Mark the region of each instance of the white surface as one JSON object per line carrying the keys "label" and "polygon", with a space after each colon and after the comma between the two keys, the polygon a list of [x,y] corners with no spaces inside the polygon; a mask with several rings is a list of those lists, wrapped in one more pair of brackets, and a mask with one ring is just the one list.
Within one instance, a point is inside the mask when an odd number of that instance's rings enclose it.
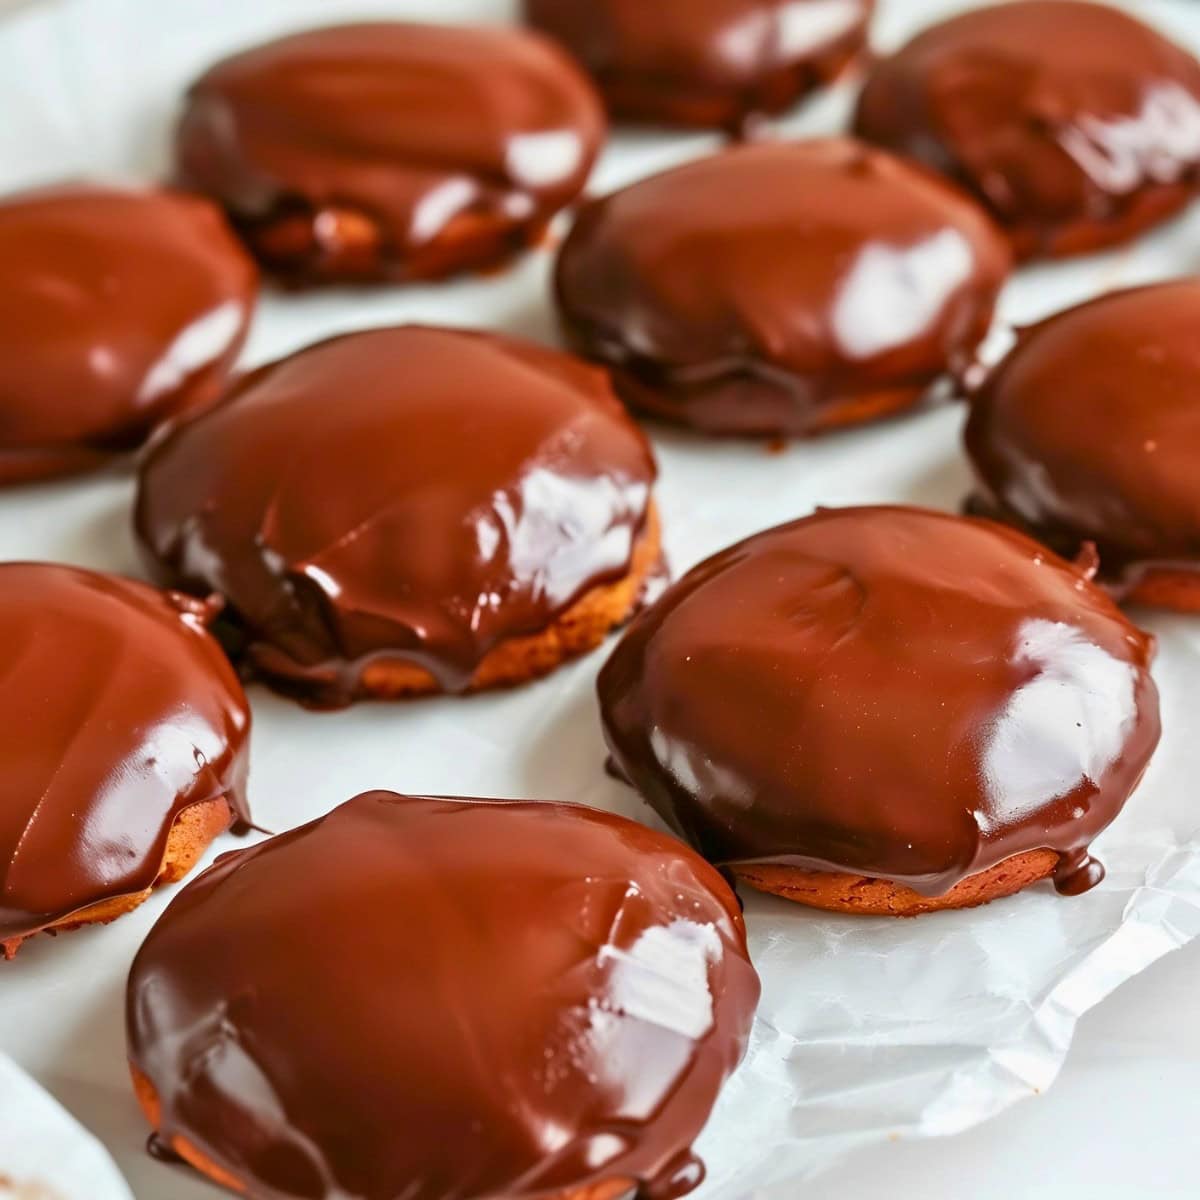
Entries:
{"label": "white surface", "polygon": [[133,1200],[130,1192],[103,1146],[10,1059],[0,1053],[0,1200]]}
{"label": "white surface", "polygon": [[[1167,737],[1142,791],[1098,849],[1110,870],[1104,887],[1075,901],[1040,889],[980,911],[895,923],[827,917],[757,896],[748,903],[754,953],[767,985],[754,1048],[702,1143],[715,1182],[703,1195],[724,1200],[773,1175],[808,1173],[869,1142],[870,1151],[805,1188],[806,1195],[857,1195],[919,1183],[927,1196],[1086,1195],[1170,1195],[1169,1182],[1188,1183],[1185,1124],[1200,1076],[1193,1033],[1190,1058],[1176,1059],[1180,1025],[1195,1008],[1196,950],[1155,969],[1175,984],[1161,991],[1141,979],[1091,1022],[1090,1052],[1054,1091],[953,1142],[913,1142],[914,1135],[959,1130],[1049,1086],[1066,1051],[1075,1016],[1158,955],[1200,930],[1200,817],[1193,815],[1200,746],[1188,725],[1200,676],[1200,621],[1154,619],[1164,647],[1158,674],[1166,703]],[[100,169],[138,175],[161,163],[162,135],[183,82],[215,54],[283,27],[350,12],[452,17],[508,15],[506,0],[266,0],[238,6],[217,0],[49,0],[0,26],[0,187]],[[251,798],[257,819],[272,829],[300,823],[365,787],[466,794],[541,796],[597,803],[649,820],[635,796],[605,777],[591,685],[603,651],[535,685],[504,696],[361,708],[314,717],[256,688]],[[667,541],[678,569],[740,536],[825,503],[899,499],[955,508],[968,485],[957,436],[962,413],[948,409],[767,455],[757,444],[724,444],[657,430]],[[199,1200],[212,1192],[143,1155],[144,1129],[124,1081],[121,995],[127,962],[170,894],[106,929],[31,942],[0,976],[0,1046],[29,1067],[115,1151],[140,1200]],[[504,276],[421,289],[331,293],[265,301],[245,361],[258,362],[339,330],[405,319],[487,325],[550,341],[555,333],[545,294],[548,256],[534,255]],[[120,473],[0,494],[0,558],[47,557],[137,573],[128,524],[131,482]],[[1118,254],[1023,272],[1004,298],[1004,316],[1024,321],[1110,286],[1200,268],[1200,208],[1171,227]],[[603,189],[714,145],[707,137],[620,136],[594,184]],[[887,42],[953,3],[882,0],[881,41]],[[803,132],[838,128],[849,99],[844,88],[809,107],[788,127]],[[1200,11],[1187,1],[1139,5],[1200,47]],[[1145,1099],[1121,1118],[1121,1090]],[[1163,1089],[1151,1087],[1155,1071],[1171,1060]],[[1113,1045],[1129,1047],[1127,1062],[1112,1058]]]}
{"label": "white surface", "polygon": [[896,1141],[869,1148],[829,1171],[803,1190],[803,1200],[857,1200],[872,1196],[919,1197],[934,1200],[1193,1200],[1200,1194],[1200,1164],[1195,1153],[1197,1096],[1200,1085],[1200,1024],[1197,1001],[1200,996],[1200,946],[1193,945],[1156,964],[1082,1019],[1063,1074],[1049,1091],[962,1135],[933,1142]]}

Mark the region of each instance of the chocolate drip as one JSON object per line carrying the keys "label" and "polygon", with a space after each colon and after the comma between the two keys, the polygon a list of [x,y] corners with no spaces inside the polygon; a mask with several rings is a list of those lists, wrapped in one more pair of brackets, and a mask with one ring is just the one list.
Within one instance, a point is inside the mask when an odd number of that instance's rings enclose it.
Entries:
{"label": "chocolate drip", "polygon": [[632,406],[709,432],[800,436],[912,405],[950,368],[969,357],[986,332],[1010,259],[1002,238],[981,210],[955,190],[921,170],[848,138],[745,145],[645,180],[583,208],[559,258],[555,286],[565,333],[578,351],[612,368],[619,393]]}
{"label": "chocolate drip", "polygon": [[243,657],[253,670],[322,704],[346,703],[358,693],[361,673],[375,659],[401,660],[428,670],[446,690],[465,689],[486,653],[506,638],[540,632],[589,588],[624,576],[646,521],[655,468],[648,442],[619,406],[602,374],[560,353],[499,336],[405,326],[335,338],[259,370],[238,384],[227,403],[158,443],[143,464],[137,511],[139,536],[172,581],[192,591],[222,593],[243,634]]}
{"label": "chocolate drip", "polygon": [[161,1138],[156,1134],[151,1134],[146,1140],[146,1150],[148,1155],[157,1161],[170,1165],[186,1165],[186,1161]]}
{"label": "chocolate drip", "polygon": [[238,1181],[255,1200],[391,1199],[397,1196],[546,1197],[626,1181],[648,1200],[672,1200],[698,1185],[704,1171],[690,1150],[724,1081],[742,1057],[758,993],[738,905],[715,871],[674,839],[610,814],[561,804],[434,799],[371,791],[313,823],[225,858],[181,892],[148,937],[131,970],[128,997],[129,1058],[161,1109],[158,1137]]}
{"label": "chocolate drip", "polygon": [[4,761],[5,783],[0,810],[0,941],[25,936],[100,901],[141,892],[157,881],[170,831],[179,815],[193,805],[223,797],[242,822],[250,822],[245,802],[246,752],[250,715],[242,689],[217,644],[164,594],[129,580],[51,564],[9,563],[0,565],[0,760]]}
{"label": "chocolate drip", "polygon": [[860,136],[926,163],[971,190],[1008,229],[1019,255],[1076,253],[1124,239],[1172,213],[1191,198],[1200,179],[1200,62],[1135,18],[1111,6],[1068,0],[1020,0],[965,12],[928,29],[875,67],[861,95],[854,128]]}
{"label": "chocolate drip", "polygon": [[0,202],[0,485],[93,468],[143,442],[153,429],[175,415],[216,400],[246,336],[256,291],[256,271],[215,209],[204,200],[165,192],[73,185],[18,194]]}
{"label": "chocolate drip", "polygon": [[961,880],[1026,851],[1049,847],[1059,853],[1058,890],[1072,894],[1097,884],[1103,872],[1087,853],[1088,844],[1114,819],[1137,784],[1160,737],[1157,693],[1148,669],[1154,646],[1084,574],[1023,535],[993,523],[902,507],[832,509],[749,538],[693,569],[631,627],[600,674],[599,691],[606,737],[614,759],[653,806],[716,864],[773,863],[894,880],[930,896],[943,895]]}

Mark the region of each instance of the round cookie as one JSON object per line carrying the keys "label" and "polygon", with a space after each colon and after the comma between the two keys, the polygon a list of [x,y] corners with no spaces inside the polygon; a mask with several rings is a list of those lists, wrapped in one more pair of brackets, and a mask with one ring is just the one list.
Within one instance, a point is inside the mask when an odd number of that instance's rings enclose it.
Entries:
{"label": "round cookie", "polygon": [[1127,13],[1113,7],[1074,0],[1019,0],[964,12],[930,28],[874,67],[861,94],[853,128],[864,138],[921,161],[963,185],[985,203],[1008,232],[1018,257],[1070,255],[1121,242],[1173,214],[1194,196],[1200,176],[1200,62]]}
{"label": "round cookie", "polygon": [[616,765],[652,805],[709,858],[752,885],[810,905],[852,913],[907,915],[984,903],[1052,874],[1061,892],[1074,894],[1096,884],[1104,872],[1088,852],[1091,841],[1115,818],[1140,779],[1160,736],[1158,698],[1149,670],[1154,641],[1131,625],[1085,572],[1003,525],[920,509],[885,506],[831,510],[758,534],[693,568],[629,629],[599,676],[604,731]]}
{"label": "round cookie", "polygon": [[1124,599],[1188,611],[1200,611],[1200,280],[1190,278],[1107,294],[1019,331],[1015,347],[984,379],[972,397],[965,442],[977,476],[972,508],[1020,526],[1064,554],[1075,555],[1088,542],[1098,548],[1102,579]]}
{"label": "round cookie", "polygon": [[130,971],[127,1010],[129,1055],[136,1091],[159,1142],[231,1190],[278,1200],[317,1195],[615,1199],[639,1187],[650,1195],[679,1196],[701,1182],[704,1167],[690,1151],[724,1082],[743,1056],[759,991],[736,898],[719,874],[675,839],[607,813],[566,804],[413,797],[375,790],[358,796],[308,825],[222,859],[181,893],[148,936]]}
{"label": "round cookie", "polygon": [[823,0],[654,0],[523,0],[527,21],[562,42],[590,70],[616,119],[693,127],[718,127],[740,132],[751,120],[784,111],[798,99],[833,79],[864,50],[874,0],[851,0],[832,4]]}
{"label": "round cookie", "polygon": [[182,185],[207,194],[223,204],[252,250],[268,269],[292,284],[434,279],[499,264],[540,239],[550,218],[580,193],[606,133],[602,104],[586,77],[556,44],[529,31],[380,21],[318,29],[284,37],[217,63],[190,88],[176,136],[177,176]]}
{"label": "round cookie", "polygon": [[170,192],[89,185],[69,185],[17,194],[0,200],[0,485],[84,471],[140,445],[156,427],[176,415],[210,404],[221,392],[247,332],[257,290],[256,269],[215,209],[207,201]]}
{"label": "round cookie", "polygon": [[225,404],[160,441],[143,461],[137,507],[137,529],[158,570],[185,590],[223,595],[241,635],[245,664],[268,682],[319,705],[338,705],[359,697],[474,690],[525,681],[592,647],[634,612],[662,567],[658,527],[650,492],[656,470],[649,444],[620,406],[603,374],[556,351],[496,335],[410,326],[333,338],[252,373],[239,383]]}
{"label": "round cookie", "polygon": [[204,605],[122,578],[45,563],[4,563],[0,565],[0,807],[0,952],[9,959],[31,935],[109,921],[140,905],[158,884],[182,879],[217,834],[248,817],[244,798],[250,716],[243,690],[216,641],[207,632]]}
{"label": "round cookie", "polygon": [[1000,234],[976,204],[924,170],[848,138],[743,145],[645,180],[583,208],[559,258],[555,288],[565,335],[577,351],[612,368],[618,391],[635,408],[715,434],[808,435],[873,419],[913,406],[949,370],[968,360],[988,329],[996,297],[1009,269],[1009,253]]}

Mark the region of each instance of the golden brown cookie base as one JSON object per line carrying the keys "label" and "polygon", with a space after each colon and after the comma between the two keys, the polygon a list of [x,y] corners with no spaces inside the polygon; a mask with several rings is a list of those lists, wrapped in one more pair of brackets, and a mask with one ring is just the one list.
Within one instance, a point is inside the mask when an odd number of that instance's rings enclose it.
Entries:
{"label": "golden brown cookie base", "polygon": [[181,812],[171,828],[159,873],[152,885],[140,892],[107,898],[52,922],[33,932],[0,941],[0,954],[9,961],[13,958],[24,941],[40,932],[56,933],[74,930],[90,924],[106,924],[132,911],[149,898],[154,889],[163,884],[178,882],[191,870],[213,840],[231,826],[235,818],[234,811],[224,796],[190,806]]}
{"label": "golden brown cookie base", "polygon": [[289,212],[257,223],[242,223],[238,228],[257,260],[288,287],[340,283],[437,281],[463,272],[483,272],[497,268],[525,250],[539,245],[545,235],[549,214],[518,222],[500,213],[468,212],[452,218],[436,237],[418,247],[400,252],[389,246],[383,230],[373,217],[353,209],[330,208]]}
{"label": "golden brown cookie base", "polygon": [[1015,893],[1053,874],[1059,862],[1059,853],[1048,849],[1039,849],[1016,855],[986,870],[965,878],[943,896],[926,897],[903,884],[883,879],[770,864],[748,864],[732,866],[736,878],[759,890],[826,911],[859,915],[909,917],[941,910],[971,908]]}
{"label": "golden brown cookie base", "polygon": [[[521,684],[548,673],[567,661],[598,646],[611,630],[627,622],[638,610],[646,584],[660,568],[662,557],[660,523],[656,507],[651,503],[648,509],[645,527],[635,547],[628,573],[618,581],[591,589],[547,628],[538,633],[505,641],[489,652],[479,664],[467,690],[472,692]],[[428,671],[407,661],[377,659],[363,668],[358,693],[374,698],[393,699],[438,693],[442,688]]]}
{"label": "golden brown cookie base", "polygon": [[1004,226],[1018,261],[1040,258],[1061,258],[1090,253],[1131,241],[1140,233],[1174,216],[1196,196],[1196,182],[1182,183],[1154,185],[1144,188],[1129,199],[1120,212],[1110,217],[1082,218],[1046,228],[1035,224],[1019,226]]}
{"label": "golden brown cookie base", "polygon": [[[169,1148],[185,1162],[214,1182],[240,1194],[247,1194],[248,1187],[214,1162],[183,1137],[176,1136],[169,1139]],[[637,1186],[634,1180],[617,1178],[590,1184],[563,1192],[557,1200],[616,1200],[633,1192]],[[129,1066],[135,1096],[149,1124],[157,1135],[161,1125],[161,1104],[152,1082],[131,1062]]]}
{"label": "golden brown cookie base", "polygon": [[1146,570],[1134,586],[1118,595],[1122,604],[1131,604],[1188,614],[1200,614],[1200,570],[1193,571],[1163,567],[1153,567]]}

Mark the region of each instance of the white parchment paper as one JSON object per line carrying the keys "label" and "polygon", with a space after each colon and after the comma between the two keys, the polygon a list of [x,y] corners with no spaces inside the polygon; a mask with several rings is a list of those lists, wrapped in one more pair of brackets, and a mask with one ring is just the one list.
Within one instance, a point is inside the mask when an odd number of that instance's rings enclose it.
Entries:
{"label": "white parchment paper", "polygon": [[[823,915],[751,893],[746,900],[753,952],[765,987],[748,1060],[727,1089],[700,1146],[710,1168],[705,1200],[795,1195],[793,1184],[855,1148],[887,1137],[944,1135],[966,1128],[1054,1082],[1080,1014],[1159,956],[1200,934],[1200,744],[1195,728],[1200,671],[1200,620],[1138,615],[1162,640],[1157,673],[1164,705],[1165,738],[1142,788],[1096,849],[1109,870],[1101,888],[1069,900],[1042,886],[980,910],[902,922]],[[82,174],[153,178],[163,165],[166,133],[184,83],[218,54],[290,28],[374,14],[448,20],[512,20],[510,0],[39,0],[0,19],[0,190]],[[251,800],[258,821],[275,830],[302,823],[365,788],[574,800],[655,822],[632,792],[606,777],[592,687],[604,650],[534,685],[504,695],[360,707],[336,714],[312,715],[255,688]],[[662,468],[660,499],[671,557],[677,572],[739,537],[825,504],[898,500],[956,509],[967,489],[958,409],[947,408],[768,454],[760,444],[714,442],[676,432],[653,430]],[[203,1200],[208,1187],[144,1155],[145,1130],[126,1081],[121,1013],[124,979],[132,954],[170,896],[165,893],[111,927],[30,942],[0,973],[0,1048],[24,1065],[108,1145],[141,1200]],[[265,297],[245,359],[251,365],[339,331],[405,320],[489,326],[552,342],[556,334],[547,299],[549,254],[539,252],[502,276],[426,287]],[[121,470],[88,479],[0,492],[0,558],[50,558],[137,574],[129,526],[132,480]],[[1002,318],[1022,322],[1114,286],[1200,270],[1200,206],[1170,226],[1117,253],[1022,271],[1003,297]],[[598,168],[594,188],[603,190],[714,147],[711,136],[622,133]],[[885,47],[961,4],[946,0],[880,0],[877,42]],[[843,126],[854,89],[850,82],[810,104],[781,127],[795,133],[835,131]],[[1200,7],[1188,0],[1130,5],[1200,51]],[[0,1110],[10,1085],[0,1076]]]}
{"label": "white parchment paper", "polygon": [[133,1200],[131,1192],[102,1145],[8,1057],[0,1053],[0,1200]]}

